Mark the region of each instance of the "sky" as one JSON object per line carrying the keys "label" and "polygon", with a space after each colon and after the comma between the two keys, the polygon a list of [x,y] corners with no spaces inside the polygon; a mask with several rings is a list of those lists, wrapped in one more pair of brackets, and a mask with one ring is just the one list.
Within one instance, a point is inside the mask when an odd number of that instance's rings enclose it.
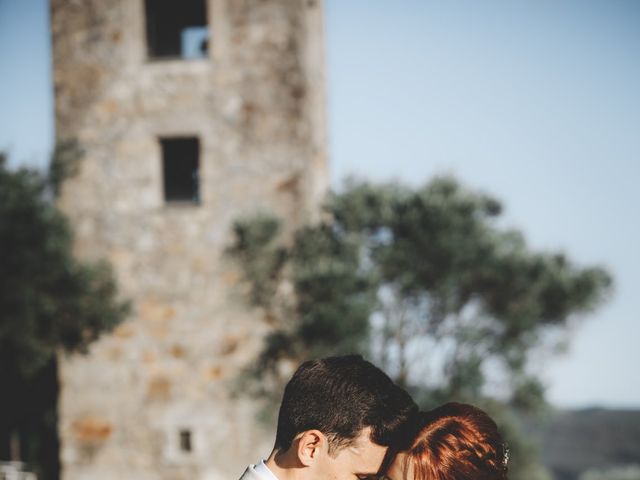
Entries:
{"label": "sky", "polygon": [[[639,266],[640,224],[636,210],[640,204],[640,79],[640,2],[633,0],[445,0],[325,0],[325,16],[331,170],[332,185],[337,188],[348,174],[376,181],[397,180],[416,186],[439,174],[453,174],[468,187],[492,194],[505,204],[504,226],[521,230],[534,250],[565,251],[579,265],[599,264],[608,268],[616,280],[615,292],[603,307],[576,322],[567,354],[542,358],[536,368],[548,387],[548,398],[558,406],[640,408],[640,382],[635,367],[640,364]],[[47,7],[45,0],[0,0],[0,149],[8,150],[14,164],[45,165],[53,139],[53,116]]]}

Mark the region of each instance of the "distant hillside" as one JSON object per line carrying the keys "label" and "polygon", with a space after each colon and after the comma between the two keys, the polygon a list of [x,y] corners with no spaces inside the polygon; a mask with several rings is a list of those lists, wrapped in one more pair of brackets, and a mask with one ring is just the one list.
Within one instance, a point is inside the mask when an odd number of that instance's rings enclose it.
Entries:
{"label": "distant hillside", "polygon": [[555,412],[543,425],[538,425],[536,435],[541,437],[540,446],[544,464],[553,472],[555,480],[578,480],[581,473],[589,470],[634,464],[640,466],[640,410],[623,410],[587,409],[586,410],[564,411]]}

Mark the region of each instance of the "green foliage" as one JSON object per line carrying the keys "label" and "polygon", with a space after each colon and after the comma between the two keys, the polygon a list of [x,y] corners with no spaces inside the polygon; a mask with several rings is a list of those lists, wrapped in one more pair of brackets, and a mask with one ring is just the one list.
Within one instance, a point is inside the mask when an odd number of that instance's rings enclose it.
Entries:
{"label": "green foliage", "polygon": [[70,351],[84,351],[103,331],[112,329],[126,314],[126,305],[116,300],[116,286],[107,264],[88,265],[79,262],[72,256],[72,236],[66,220],[46,198],[47,183],[37,171],[22,168],[16,171],[9,171],[3,158],[0,162],[0,250],[4,252],[0,260],[0,316],[0,352],[3,368],[17,372],[23,378],[27,379],[44,366],[59,349]]}
{"label": "green foliage", "polygon": [[246,277],[251,279],[250,288],[250,300],[253,305],[262,306],[268,306],[270,301],[275,295],[285,260],[286,251],[276,243],[280,230],[280,225],[277,219],[264,215],[259,215],[249,221],[239,221],[234,224],[235,243],[230,251],[241,263]]}
{"label": "green foliage", "polygon": [[[499,228],[502,205],[490,196],[463,188],[454,178],[437,178],[416,190],[397,184],[348,183],[343,192],[331,195],[325,207],[324,222],[300,229],[288,243],[278,236],[278,222],[272,218],[247,219],[237,224],[233,254],[240,259],[255,304],[269,311],[275,326],[258,363],[258,373],[277,375],[282,364],[350,350],[368,354],[401,384],[407,387],[426,408],[452,399],[484,404],[491,393],[500,392],[500,404],[524,410],[544,408],[544,385],[528,371],[530,353],[548,347],[548,339],[565,329],[570,322],[598,306],[611,289],[612,279],[602,267],[577,267],[562,253],[532,252],[520,232]],[[513,426],[508,435],[519,461],[512,478],[548,478],[535,459],[535,452]]]}
{"label": "green foliage", "polygon": [[[511,393],[514,405],[529,408],[543,403],[544,389],[527,371],[528,353],[543,345],[546,332],[561,331],[575,315],[593,310],[607,294],[612,283],[609,274],[599,267],[580,268],[572,264],[563,253],[532,252],[519,232],[501,229],[496,225],[503,206],[493,197],[465,189],[452,178],[437,178],[417,190],[396,184],[377,185],[350,182],[342,193],[331,195],[325,208],[331,220],[296,231],[291,245],[285,246],[279,238],[278,220],[266,217],[238,222],[233,254],[242,261],[254,304],[266,308],[275,319],[276,329],[264,353],[264,368],[274,367],[272,360],[286,358],[299,359],[349,348],[371,352],[400,383],[458,398],[481,398],[488,382],[501,381],[501,390]],[[289,283],[291,295],[279,295],[278,290]],[[288,303],[287,308],[273,308]]]}
{"label": "green foliage", "polygon": [[[328,208],[339,226],[347,233],[359,236],[366,256],[379,278],[380,315],[384,327],[378,331],[380,356],[388,369],[397,370],[402,383],[419,382],[430,388],[448,387],[450,396],[479,397],[487,380],[487,365],[492,364],[511,378],[510,389],[520,397],[529,382],[524,379],[528,353],[539,344],[543,332],[566,325],[571,316],[592,310],[608,291],[612,280],[602,268],[575,268],[563,254],[531,252],[519,232],[498,229],[496,220],[502,209],[496,199],[464,189],[452,178],[438,178],[416,191],[396,185],[380,187],[368,184],[350,184],[344,193],[333,196]],[[419,377],[418,371],[428,371],[439,381]]]}
{"label": "green foliage", "polygon": [[63,183],[67,178],[71,178],[78,173],[82,156],[82,151],[76,139],[68,139],[64,140],[59,140],[56,144],[52,158],[49,167],[48,178],[48,182],[55,196],[58,196]]}
{"label": "green foliage", "polygon": [[55,357],[58,352],[85,352],[90,344],[104,332],[110,330],[122,320],[128,311],[128,305],[117,299],[116,285],[109,268],[104,262],[92,265],[79,262],[72,254],[72,234],[65,219],[52,203],[49,194],[51,185],[45,176],[34,170],[23,168],[12,170],[8,169],[5,156],[0,154],[0,249],[3,253],[0,258],[0,383],[3,392],[0,398],[0,456],[6,456],[8,437],[34,423],[33,416],[48,414],[49,404],[35,407],[27,400],[27,396],[35,395],[55,402],[55,395],[51,396],[52,385],[41,379],[44,370],[55,376]]}
{"label": "green foliage", "polygon": [[230,251],[241,263],[245,277],[249,282],[249,297],[252,303],[263,308],[267,315],[278,327],[268,337],[258,365],[258,374],[277,373],[280,361],[298,361],[320,355],[345,353],[365,349],[368,330],[368,322],[374,297],[373,282],[359,270],[359,244],[346,238],[329,225],[303,228],[296,232],[290,246],[286,247],[277,243],[280,225],[276,218],[260,215],[252,219],[239,221],[234,226],[236,241]]}
{"label": "green foliage", "polygon": [[640,466],[636,465],[630,465],[628,466],[612,467],[612,468],[600,470],[590,470],[582,474],[579,478],[579,480],[640,480]]}
{"label": "green foliage", "polygon": [[358,270],[359,262],[359,253],[358,244],[338,234],[332,226],[322,225],[315,227],[307,227],[297,233],[292,251],[292,275],[296,300],[296,313],[299,320],[298,327],[294,332],[294,338],[301,338],[305,347],[304,356],[316,356],[325,353],[347,352],[364,348],[362,342],[367,332],[371,306],[373,282]]}

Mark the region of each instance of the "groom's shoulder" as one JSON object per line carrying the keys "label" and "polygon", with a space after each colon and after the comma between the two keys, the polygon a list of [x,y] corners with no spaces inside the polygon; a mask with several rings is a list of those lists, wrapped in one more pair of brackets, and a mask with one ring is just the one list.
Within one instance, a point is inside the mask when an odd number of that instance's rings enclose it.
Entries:
{"label": "groom's shoulder", "polygon": [[255,470],[255,466],[253,465],[249,465],[239,480],[269,480],[262,476]]}

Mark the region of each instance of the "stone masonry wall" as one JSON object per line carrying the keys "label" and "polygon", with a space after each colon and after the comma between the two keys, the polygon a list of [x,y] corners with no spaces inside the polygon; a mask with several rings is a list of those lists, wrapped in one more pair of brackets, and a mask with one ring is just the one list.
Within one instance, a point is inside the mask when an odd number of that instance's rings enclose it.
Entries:
{"label": "stone masonry wall", "polygon": [[[79,174],[65,183],[59,204],[75,226],[77,254],[87,259],[107,258],[114,266],[123,296],[132,301],[132,313],[125,323],[93,345],[88,356],[61,357],[60,435],[62,446],[62,477],[66,480],[110,480],[120,477],[134,480],[225,479],[238,477],[246,465],[270,453],[272,432],[259,429],[253,400],[236,391],[238,373],[253,360],[269,327],[260,312],[245,305],[237,267],[223,255],[231,240],[231,222],[239,216],[268,209],[289,220],[289,228],[314,219],[327,180],[324,103],[322,2],[301,0],[209,0],[207,6],[211,32],[209,58],[193,60],[147,60],[143,0],[51,0],[57,137],[77,139],[84,153]],[[199,136],[201,205],[174,205],[163,202],[160,136]],[[180,449],[180,431],[191,433],[192,452]]]}

